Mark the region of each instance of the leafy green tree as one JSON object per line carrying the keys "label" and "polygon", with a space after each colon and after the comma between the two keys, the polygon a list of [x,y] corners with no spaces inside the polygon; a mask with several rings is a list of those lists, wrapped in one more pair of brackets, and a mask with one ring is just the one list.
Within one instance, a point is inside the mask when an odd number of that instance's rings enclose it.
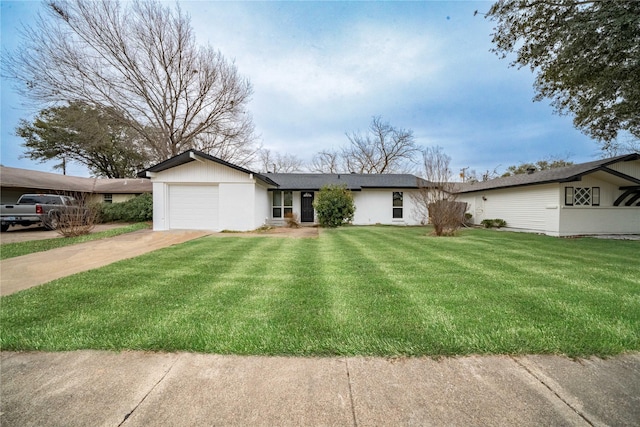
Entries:
{"label": "leafy green tree", "polygon": [[498,0],[486,15],[496,23],[493,34],[494,52],[503,58],[512,53],[517,55],[511,66],[526,67],[537,73],[534,85],[537,93],[534,99],[538,101],[549,97],[557,113],[573,115],[574,126],[586,134],[602,142],[604,150],[622,131],[640,139],[640,49],[640,1],[634,0]]}
{"label": "leafy green tree", "polygon": [[554,160],[541,160],[534,163],[522,163],[519,165],[512,165],[507,167],[506,171],[502,175],[502,177],[521,174],[526,174],[531,170],[538,171],[547,170],[562,167],[573,165],[575,163],[560,159],[556,159]]}
{"label": "leafy green tree", "polygon": [[352,193],[345,186],[331,185],[323,187],[317,195],[313,204],[317,214],[319,224],[326,227],[337,227],[352,221],[355,211],[355,206]]}
{"label": "leafy green tree", "polygon": [[135,177],[136,171],[147,162],[147,158],[136,142],[137,135],[130,127],[115,119],[106,108],[95,108],[82,103],[75,102],[63,107],[55,107],[42,110],[32,123],[22,119],[15,133],[25,139],[26,157],[38,161],[60,160],[63,162],[57,167],[64,167],[66,161],[71,160],[84,165],[95,175],[110,178],[118,178]]}

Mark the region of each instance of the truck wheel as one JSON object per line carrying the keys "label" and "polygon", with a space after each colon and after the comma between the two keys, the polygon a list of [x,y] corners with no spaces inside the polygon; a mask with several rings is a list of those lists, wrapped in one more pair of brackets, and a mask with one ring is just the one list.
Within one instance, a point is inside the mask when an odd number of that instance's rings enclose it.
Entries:
{"label": "truck wheel", "polygon": [[6,232],[8,230],[9,226],[9,224],[1,224],[0,227],[0,231],[2,232]]}
{"label": "truck wheel", "polygon": [[43,225],[45,229],[50,230],[55,230],[58,228],[59,224],[59,218],[57,214],[53,214],[48,216],[46,220],[43,221]]}

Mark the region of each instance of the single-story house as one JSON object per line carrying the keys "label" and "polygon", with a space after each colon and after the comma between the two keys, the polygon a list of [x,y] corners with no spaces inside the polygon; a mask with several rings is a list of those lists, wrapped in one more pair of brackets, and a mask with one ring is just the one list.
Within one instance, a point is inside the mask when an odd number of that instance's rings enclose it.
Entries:
{"label": "single-story house", "polygon": [[324,186],[331,184],[344,185],[353,192],[356,209],[353,224],[383,224],[414,225],[420,223],[411,194],[428,183],[413,175],[407,174],[374,175],[370,174],[292,174],[270,173],[260,174],[195,150],[190,150],[140,172],[137,176],[150,178],[153,185],[153,230],[185,229],[228,230],[244,231],[256,229],[264,225],[284,225],[286,215],[295,214],[303,225],[316,223],[317,218],[312,205],[317,192]]}
{"label": "single-story house", "polygon": [[152,184],[146,179],[112,179],[79,177],[8,167],[0,166],[0,191],[2,204],[14,204],[22,194],[37,193],[49,193],[53,194],[66,193],[80,193],[88,195],[90,202],[101,202],[114,203],[123,202],[143,193],[151,193]]}
{"label": "single-story house", "polygon": [[612,234],[640,234],[640,154],[636,153],[554,169],[541,171],[530,170],[527,174],[515,175],[461,186],[458,196],[459,201],[466,202],[474,224],[479,224],[485,219],[504,219],[508,228],[523,231],[542,233],[553,236]]}

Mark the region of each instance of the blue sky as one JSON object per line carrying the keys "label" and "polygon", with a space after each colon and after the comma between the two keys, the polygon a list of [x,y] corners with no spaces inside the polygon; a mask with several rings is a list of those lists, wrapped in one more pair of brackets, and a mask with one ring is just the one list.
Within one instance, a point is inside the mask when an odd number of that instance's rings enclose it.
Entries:
{"label": "blue sky", "polygon": [[[321,149],[337,149],[347,143],[346,132],[365,131],[374,116],[378,115],[396,127],[412,129],[418,143],[425,146],[441,146],[452,159],[451,165],[456,174],[465,166],[480,172],[497,168],[500,172],[510,165],[551,156],[567,157],[576,163],[589,161],[599,156],[598,144],[572,127],[571,117],[555,115],[548,101],[532,103],[534,75],[527,69],[510,68],[508,59],[500,59],[490,51],[492,23],[473,11],[488,11],[492,2],[472,1],[375,2],[240,2],[180,1],[181,7],[190,14],[198,42],[216,47],[229,59],[234,59],[239,71],[251,81],[255,92],[249,106],[262,144],[273,151],[294,154],[307,162]],[[20,118],[31,118],[37,109],[24,107],[9,81],[1,80],[1,163],[6,166],[52,171],[53,163],[40,164],[23,158],[22,140],[13,134]],[[31,22],[42,4],[28,1],[14,2],[0,1],[2,49],[13,49],[17,44],[16,33],[21,24]],[[83,167],[74,164],[67,173],[76,175],[89,175]]]}

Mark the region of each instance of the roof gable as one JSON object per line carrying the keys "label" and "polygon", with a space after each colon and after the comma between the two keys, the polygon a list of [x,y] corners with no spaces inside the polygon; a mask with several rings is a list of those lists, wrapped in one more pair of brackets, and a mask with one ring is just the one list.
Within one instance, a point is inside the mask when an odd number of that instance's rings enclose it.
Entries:
{"label": "roof gable", "polygon": [[277,185],[273,180],[261,174],[252,171],[199,151],[191,149],[142,171],[138,173],[138,176],[142,178],[149,178],[154,173],[160,172],[201,159],[213,162],[247,174],[251,175],[269,185]]}
{"label": "roof gable", "polygon": [[604,171],[631,181],[640,183],[640,179],[623,174],[607,167],[613,164],[621,162],[632,161],[640,159],[640,154],[636,153],[632,153],[607,159],[602,159],[590,162],[535,172],[530,174],[521,174],[498,178],[486,181],[467,184],[461,184],[459,192],[465,193],[495,189],[554,183],[578,181],[585,175],[598,171]]}

